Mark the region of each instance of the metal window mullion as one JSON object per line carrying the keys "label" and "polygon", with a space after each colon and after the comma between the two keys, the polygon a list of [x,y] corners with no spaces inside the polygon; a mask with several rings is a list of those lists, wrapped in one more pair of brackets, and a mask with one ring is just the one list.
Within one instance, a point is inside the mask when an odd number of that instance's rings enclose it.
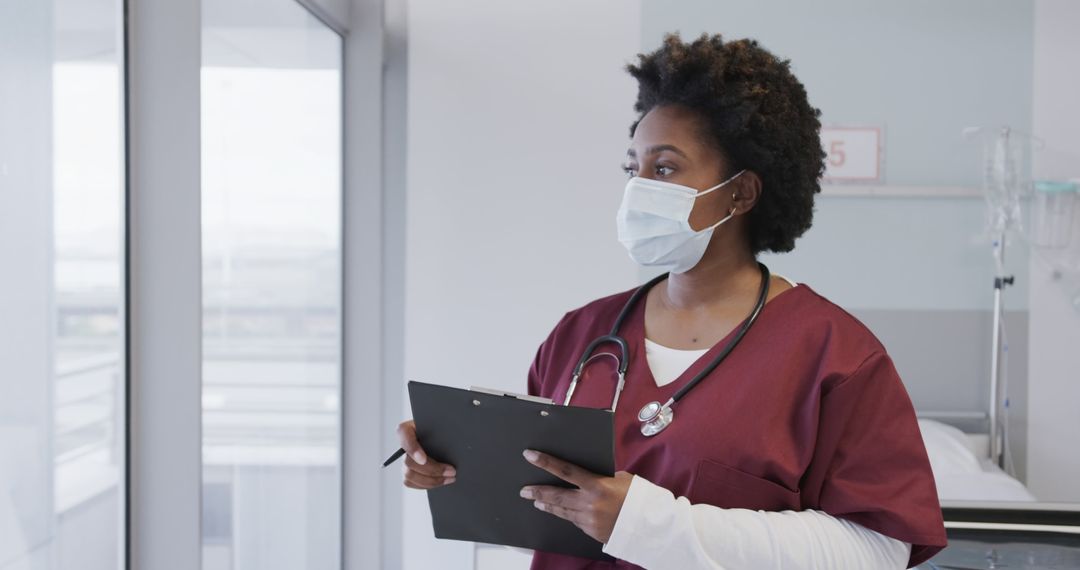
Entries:
{"label": "metal window mullion", "polygon": [[385,488],[381,456],[395,440],[393,433],[387,433],[388,418],[397,418],[399,410],[383,408],[387,370],[384,303],[388,294],[384,280],[386,257],[384,209],[383,96],[384,53],[383,0],[349,0],[349,19],[345,42],[344,73],[344,104],[343,287],[342,479],[343,483],[342,542],[342,567],[347,570],[392,568],[393,554],[387,552],[386,536],[400,536],[400,532],[383,526],[383,512],[392,507],[393,491]]}
{"label": "metal window mullion", "polygon": [[127,0],[126,38],[127,50],[128,229],[129,439],[128,568],[168,570],[196,570],[201,567],[201,372],[202,368],[201,291],[200,124],[201,1],[154,0]]}

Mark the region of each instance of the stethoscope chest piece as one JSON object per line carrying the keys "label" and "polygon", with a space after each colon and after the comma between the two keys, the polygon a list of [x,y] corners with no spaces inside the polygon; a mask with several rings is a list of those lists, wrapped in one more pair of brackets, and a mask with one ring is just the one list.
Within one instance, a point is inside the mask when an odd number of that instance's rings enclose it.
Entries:
{"label": "stethoscope chest piece", "polygon": [[646,436],[652,436],[658,434],[669,426],[673,419],[673,409],[668,405],[662,405],[656,400],[645,405],[639,412],[638,419],[642,424],[640,428],[641,433]]}

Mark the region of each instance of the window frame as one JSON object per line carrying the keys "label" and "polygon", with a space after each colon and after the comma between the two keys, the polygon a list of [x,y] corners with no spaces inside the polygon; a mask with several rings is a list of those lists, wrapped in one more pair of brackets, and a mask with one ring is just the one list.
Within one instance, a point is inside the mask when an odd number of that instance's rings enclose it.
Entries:
{"label": "window frame", "polygon": [[[166,0],[123,0],[125,172],[126,368],[126,567],[188,570],[202,567],[201,501],[202,497],[202,346],[200,144],[201,3]],[[393,121],[384,121],[384,3],[380,0],[295,0],[343,38],[342,124],[341,365],[340,452],[342,567],[349,570],[389,566],[400,557],[400,529],[384,527],[384,519],[400,520],[400,481],[378,467],[384,453],[396,440],[393,430],[401,416],[402,398],[399,379],[386,374],[401,371],[400,313],[403,301],[403,229],[384,225],[384,218],[403,219],[404,199],[386,200],[384,170],[391,167],[398,196],[404,191],[404,155],[387,158],[383,151],[384,138],[393,137],[396,148],[404,149],[404,57],[397,58],[399,107]],[[394,9],[403,23],[404,7]],[[403,37],[395,46],[404,53]]]}

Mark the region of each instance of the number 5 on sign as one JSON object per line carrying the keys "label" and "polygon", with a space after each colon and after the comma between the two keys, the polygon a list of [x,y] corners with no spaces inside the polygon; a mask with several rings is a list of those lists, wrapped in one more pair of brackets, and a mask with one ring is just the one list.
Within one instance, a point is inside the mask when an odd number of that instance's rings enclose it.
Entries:
{"label": "number 5 on sign", "polygon": [[870,182],[881,182],[882,139],[880,127],[822,127],[820,135],[823,149],[826,154],[826,170],[822,180],[829,182],[843,182],[847,181]]}

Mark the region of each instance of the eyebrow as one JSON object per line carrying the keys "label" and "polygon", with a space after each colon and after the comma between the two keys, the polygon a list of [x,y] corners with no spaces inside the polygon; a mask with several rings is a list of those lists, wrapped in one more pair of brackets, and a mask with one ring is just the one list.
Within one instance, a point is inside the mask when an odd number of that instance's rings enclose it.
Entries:
{"label": "eyebrow", "polygon": [[[677,147],[669,144],[662,144],[649,147],[646,149],[645,154],[650,155],[659,153],[663,151],[671,151],[685,158],[689,158],[686,154]],[[632,148],[627,150],[627,156],[631,158],[635,158],[638,156]]]}

